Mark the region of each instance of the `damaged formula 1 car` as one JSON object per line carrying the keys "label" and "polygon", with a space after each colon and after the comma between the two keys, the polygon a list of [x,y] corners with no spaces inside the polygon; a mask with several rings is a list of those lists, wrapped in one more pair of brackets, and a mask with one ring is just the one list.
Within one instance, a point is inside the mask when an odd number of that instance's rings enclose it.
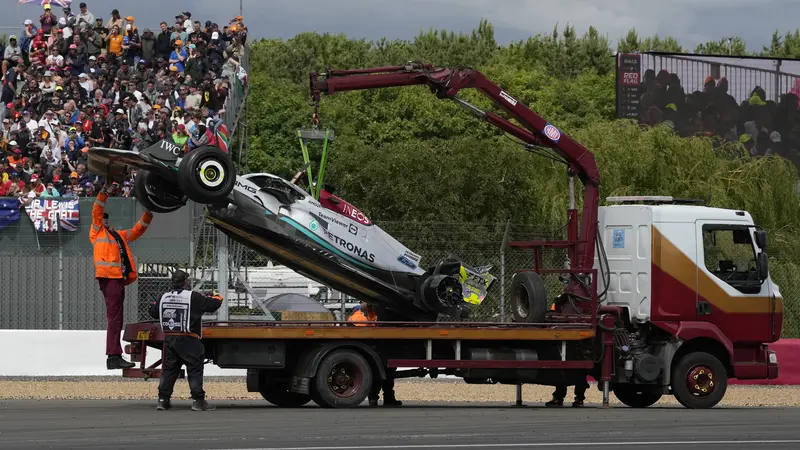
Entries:
{"label": "damaged formula 1 car", "polygon": [[180,209],[190,200],[207,206],[208,218],[215,227],[234,240],[265,255],[305,276],[358,299],[373,302],[388,320],[427,322],[435,322],[440,314],[457,319],[469,318],[471,308],[481,303],[496,279],[486,268],[473,268],[461,261],[448,259],[423,269],[420,257],[377,226],[356,207],[333,194],[330,189],[320,189],[318,199],[295,184],[272,174],[260,173],[237,175],[230,155],[213,146],[201,147],[184,154],[170,140],[163,140],[142,151],[94,148],[88,152],[88,169],[107,178],[116,179],[125,166],[137,169],[133,192],[142,206],[156,213],[169,213]]}

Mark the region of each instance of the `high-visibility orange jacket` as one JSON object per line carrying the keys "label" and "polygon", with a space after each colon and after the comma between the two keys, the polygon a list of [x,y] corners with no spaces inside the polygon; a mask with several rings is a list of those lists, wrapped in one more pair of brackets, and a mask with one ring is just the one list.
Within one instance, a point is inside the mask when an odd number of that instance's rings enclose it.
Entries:
{"label": "high-visibility orange jacket", "polygon": [[[113,235],[102,225],[105,203],[108,197],[104,191],[97,195],[92,212],[92,224],[89,237],[94,249],[95,278],[123,279],[122,262],[119,245]],[[134,241],[143,235],[150,223],[153,217],[152,213],[146,212],[135,226],[128,230],[116,230],[121,239],[130,264],[130,271],[125,279],[125,286],[133,283],[137,278],[136,266],[134,258],[127,243]]]}
{"label": "high-visibility orange jacket", "polygon": [[[377,316],[371,311],[368,316],[364,314],[360,309],[351,315],[348,319],[348,321],[353,322],[374,322],[377,320]],[[356,323],[355,326],[374,326],[374,323]]]}

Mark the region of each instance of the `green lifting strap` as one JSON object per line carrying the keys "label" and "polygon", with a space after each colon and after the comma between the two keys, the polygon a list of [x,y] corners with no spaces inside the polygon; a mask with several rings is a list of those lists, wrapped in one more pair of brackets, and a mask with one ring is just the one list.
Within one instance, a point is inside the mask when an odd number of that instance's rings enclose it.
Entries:
{"label": "green lifting strap", "polygon": [[[329,129],[322,131],[317,129],[307,130],[297,129],[297,136],[300,142],[304,160],[304,164],[308,165],[307,172],[309,183],[309,191],[314,198],[318,200],[323,181],[327,158],[328,143],[335,140],[334,131]],[[323,141],[323,147],[319,170],[319,175],[316,187],[314,186],[312,169],[310,163],[310,158],[306,140]]]}

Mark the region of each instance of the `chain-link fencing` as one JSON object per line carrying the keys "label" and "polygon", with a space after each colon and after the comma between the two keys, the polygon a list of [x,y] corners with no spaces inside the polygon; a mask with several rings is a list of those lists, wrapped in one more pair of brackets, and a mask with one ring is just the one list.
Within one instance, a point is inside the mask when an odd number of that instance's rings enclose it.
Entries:
{"label": "chain-link fencing", "polygon": [[[131,245],[137,263],[139,280],[126,289],[125,323],[150,320],[147,307],[169,289],[169,276],[178,268],[189,271],[194,279],[193,288],[209,292],[213,290],[224,291],[227,306],[207,318],[222,320],[321,320],[320,310],[328,313],[329,320],[345,320],[358,301],[274,263],[263,255],[229,239],[220,239],[220,233],[205,221],[203,207],[192,204],[176,213],[157,216],[146,235]],[[0,271],[4,288],[0,294],[0,329],[64,329],[97,330],[105,328],[105,308],[94,273],[89,235],[91,198],[81,204],[81,225],[76,232],[35,233],[32,224],[24,219],[0,232]],[[423,268],[434,265],[441,259],[452,255],[473,266],[492,266],[490,272],[498,279],[481,305],[475,307],[468,321],[491,322],[508,322],[512,320],[512,277],[516,271],[533,268],[533,251],[509,248],[506,242],[559,237],[535,227],[501,223],[494,224],[408,223],[384,222],[380,226],[422,257]],[[791,278],[800,255],[771,255],[772,278],[781,288],[785,304],[783,337],[800,337],[800,294]],[[107,208],[119,228],[133,225],[142,212],[133,199],[110,199]],[[300,314],[270,308],[269,300],[281,294],[299,294],[317,300],[307,309],[299,308]],[[563,250],[548,250],[543,253],[543,266],[562,268],[567,261]],[[545,274],[544,279],[551,302],[563,287],[562,274]],[[225,261],[226,283],[220,283],[219,260]]]}

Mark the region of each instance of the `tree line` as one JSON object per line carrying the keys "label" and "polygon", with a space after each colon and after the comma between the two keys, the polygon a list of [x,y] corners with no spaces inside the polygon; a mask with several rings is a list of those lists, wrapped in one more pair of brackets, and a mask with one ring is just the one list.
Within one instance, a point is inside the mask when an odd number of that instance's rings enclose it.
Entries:
{"label": "tree line", "polygon": [[[581,36],[570,26],[506,45],[497,44],[492,25],[484,20],[471,33],[459,33],[443,30],[423,31],[414,40],[379,40],[351,39],[342,34],[302,33],[289,40],[262,40],[251,42],[247,169],[292,177],[303,164],[296,129],[311,127],[312,108],[309,104],[308,76],[311,71],[396,65],[415,60],[442,66],[468,66],[481,71],[501,87],[590,149],[596,156],[601,175],[600,197],[631,194],[703,198],[712,206],[746,209],[770,232],[770,245],[777,259],[771,268],[784,293],[800,293],[800,239],[795,231],[800,221],[796,167],[781,157],[749,158],[739,147],[722,152],[706,137],[680,138],[664,127],[647,128],[630,121],[615,120],[614,52],[653,51],[688,52],[674,37],[642,37],[633,29],[612,48],[609,40],[593,27]],[[335,129],[336,141],[331,144],[325,180],[336,186],[340,195],[362,208],[374,221],[472,223],[495,224],[508,221],[554,231],[564,224],[567,201],[567,169],[557,162],[528,153],[508,136],[481,122],[452,102],[438,99],[424,86],[339,93],[321,100],[321,126]],[[699,44],[693,51],[710,54],[800,57],[800,32],[774,33],[770,47],[750,51],[740,38]],[[478,106],[496,111],[489,102],[476,93],[463,93],[463,97]],[[320,146],[311,145],[312,161],[320,157]]]}

